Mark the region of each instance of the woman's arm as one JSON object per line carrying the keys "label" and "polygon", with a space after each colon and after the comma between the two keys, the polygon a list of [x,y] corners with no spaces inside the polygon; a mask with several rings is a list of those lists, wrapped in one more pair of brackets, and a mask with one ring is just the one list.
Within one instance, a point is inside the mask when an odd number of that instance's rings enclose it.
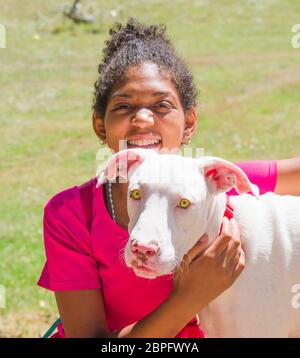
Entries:
{"label": "woman's arm", "polygon": [[[181,303],[173,294],[154,311],[144,319],[117,332],[110,332],[107,326],[102,295],[100,290],[85,290],[83,291],[67,291],[55,293],[57,304],[64,329],[66,338],[91,338],[112,337],[116,338],[145,337],[173,337],[190,321],[193,316],[192,312],[183,306],[184,302]],[[202,308],[201,301],[197,305]]]}
{"label": "woman's arm", "polygon": [[200,311],[210,302],[232,285],[244,268],[245,262],[236,221],[224,218],[222,231],[219,237],[209,248],[204,250],[207,243],[201,242],[195,245],[184,258],[174,282],[174,288],[168,299],[155,310],[142,320],[117,332],[111,333],[107,326],[102,295],[100,290],[56,292],[56,299],[66,337],[124,337],[128,338],[139,337],[174,337],[193,317],[196,313]]}
{"label": "woman's arm", "polygon": [[109,331],[106,322],[104,307],[101,291],[97,288],[92,290],[85,290],[71,291],[55,292],[55,296],[60,316],[66,337],[69,338],[87,338],[106,337]]}
{"label": "woman's arm", "polygon": [[300,156],[294,158],[282,160],[277,161],[277,181],[275,189],[275,193],[283,195],[300,195]]}

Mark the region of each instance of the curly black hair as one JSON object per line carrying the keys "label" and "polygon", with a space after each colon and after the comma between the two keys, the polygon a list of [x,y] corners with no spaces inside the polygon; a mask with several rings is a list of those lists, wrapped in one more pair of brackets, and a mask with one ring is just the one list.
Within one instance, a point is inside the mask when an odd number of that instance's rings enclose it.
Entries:
{"label": "curly black hair", "polygon": [[105,42],[106,46],[103,50],[103,58],[98,68],[99,77],[94,86],[95,88],[94,94],[93,109],[100,117],[104,117],[109,99],[114,85],[123,79],[128,69],[132,66],[145,62],[150,62],[157,65],[161,73],[165,73],[169,75],[177,90],[183,107],[185,111],[191,107],[196,105],[197,90],[193,80],[192,74],[183,59],[178,56],[170,40],[166,35],[166,27],[162,25],[147,25],[139,23],[135,19],[130,18],[125,26],[117,22],[109,31],[110,39]]}

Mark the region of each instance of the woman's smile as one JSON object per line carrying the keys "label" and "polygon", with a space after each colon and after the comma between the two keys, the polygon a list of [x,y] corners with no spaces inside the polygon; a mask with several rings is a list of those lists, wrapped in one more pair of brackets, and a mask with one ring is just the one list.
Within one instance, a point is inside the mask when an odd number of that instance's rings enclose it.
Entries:
{"label": "woman's smile", "polygon": [[129,149],[132,148],[136,148],[153,149],[160,149],[161,147],[161,140],[156,141],[149,139],[142,139],[144,140],[127,141],[127,146]]}

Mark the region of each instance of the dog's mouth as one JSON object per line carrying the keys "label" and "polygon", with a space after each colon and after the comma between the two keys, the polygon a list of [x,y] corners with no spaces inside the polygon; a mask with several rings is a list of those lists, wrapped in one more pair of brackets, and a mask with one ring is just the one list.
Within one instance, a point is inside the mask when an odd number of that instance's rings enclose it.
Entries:
{"label": "dog's mouth", "polygon": [[135,259],[132,259],[130,263],[130,267],[132,268],[134,272],[137,276],[147,278],[151,278],[151,279],[155,278],[160,275],[154,267],[151,267],[147,264],[139,260]]}
{"label": "dog's mouth", "polygon": [[137,276],[145,278],[152,279],[157,278],[155,277],[159,276],[159,275],[156,270],[150,268],[142,264],[143,265],[132,265],[132,268]]}
{"label": "dog's mouth", "polygon": [[133,259],[130,263],[129,267],[133,270],[137,277],[138,276],[144,278],[150,279],[154,279],[160,276],[169,275],[173,275],[175,271],[176,273],[176,268],[177,266],[171,263],[164,265],[159,264],[157,265],[153,265],[145,264],[139,261]]}
{"label": "dog's mouth", "polygon": [[149,279],[153,279],[161,276],[173,274],[176,270],[178,264],[177,260],[173,259],[163,260],[164,261],[153,259],[147,259],[142,257],[138,257],[134,255],[126,250],[125,259],[125,263],[128,268],[132,269],[136,276]]}

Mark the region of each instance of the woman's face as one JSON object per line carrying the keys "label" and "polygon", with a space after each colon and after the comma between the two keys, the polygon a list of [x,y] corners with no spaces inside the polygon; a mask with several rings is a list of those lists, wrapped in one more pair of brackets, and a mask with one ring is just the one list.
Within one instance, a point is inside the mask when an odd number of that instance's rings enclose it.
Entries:
{"label": "woman's face", "polygon": [[196,128],[196,116],[194,107],[184,112],[179,96],[175,87],[167,75],[165,76],[159,73],[158,67],[152,63],[144,63],[140,65],[131,67],[127,72],[125,80],[114,87],[108,103],[104,118],[99,118],[94,112],[93,119],[93,124],[96,134],[103,139],[105,136],[105,141],[112,150],[116,152],[125,148],[134,148],[134,147],[163,149],[168,150],[179,150],[181,144],[190,139]]}

